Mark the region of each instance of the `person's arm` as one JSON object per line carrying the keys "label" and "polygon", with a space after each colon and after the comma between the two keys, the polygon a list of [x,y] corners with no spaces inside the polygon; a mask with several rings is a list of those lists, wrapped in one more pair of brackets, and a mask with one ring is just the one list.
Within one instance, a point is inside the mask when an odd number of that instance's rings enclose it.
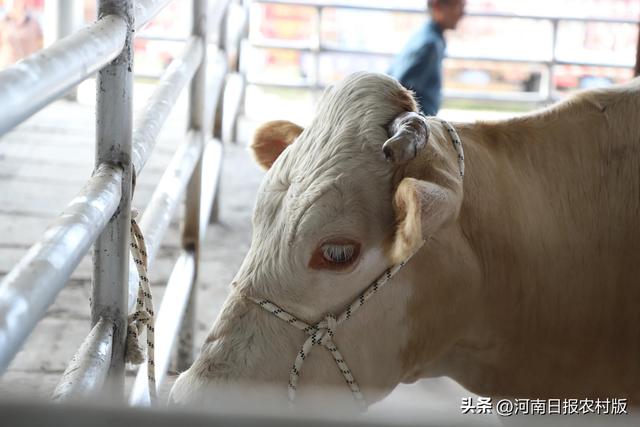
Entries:
{"label": "person's arm", "polygon": [[428,115],[435,115],[439,108],[441,96],[441,79],[440,77],[441,59],[438,54],[437,48],[432,42],[425,45],[411,56],[409,63],[400,74],[397,78],[404,86],[414,91],[423,112]]}

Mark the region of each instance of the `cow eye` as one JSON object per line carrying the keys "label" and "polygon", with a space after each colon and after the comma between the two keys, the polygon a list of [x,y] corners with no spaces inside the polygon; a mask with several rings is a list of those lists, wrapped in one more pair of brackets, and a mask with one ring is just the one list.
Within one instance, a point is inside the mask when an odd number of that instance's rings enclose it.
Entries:
{"label": "cow eye", "polygon": [[321,243],[316,249],[309,262],[309,267],[313,269],[320,270],[324,269],[331,270],[344,270],[351,266],[358,258],[360,250],[360,243],[350,239],[341,238],[339,239],[334,239]]}
{"label": "cow eye", "polygon": [[321,249],[325,260],[330,262],[337,263],[345,263],[350,261],[353,257],[355,253],[355,245],[339,245],[330,243],[322,245]]}

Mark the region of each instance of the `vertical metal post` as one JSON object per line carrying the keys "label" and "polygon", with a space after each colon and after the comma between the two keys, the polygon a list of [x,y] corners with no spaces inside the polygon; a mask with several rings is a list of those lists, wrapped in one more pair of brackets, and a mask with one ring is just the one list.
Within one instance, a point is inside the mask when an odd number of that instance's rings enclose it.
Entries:
{"label": "vertical metal post", "polygon": [[121,202],[116,212],[94,245],[93,260],[93,275],[91,309],[92,324],[95,325],[103,317],[114,324],[113,346],[109,377],[106,386],[109,393],[116,399],[122,399],[124,388],[124,357],[128,308],[128,277],[129,255],[130,212],[132,185],[131,151],[132,143],[132,91],[133,61],[132,38],[134,25],[133,0],[100,0],[98,4],[98,16],[116,15],[122,18],[128,25],[128,35],[122,52],[114,61],[100,70],[97,81],[96,132],[96,166],[105,163],[116,165],[123,170]]}
{"label": "vertical metal post", "polygon": [[[223,116],[224,96],[226,80],[223,80],[221,90],[218,99],[214,101],[215,103],[215,114],[213,118],[212,129],[212,136],[222,141]],[[217,49],[221,52],[225,53],[224,57],[228,60],[226,53],[227,37],[227,18],[228,4],[227,4],[219,21],[219,27],[214,30],[217,32]],[[228,72],[228,68],[225,72],[225,79]]]}
{"label": "vertical metal post", "polygon": [[636,59],[634,71],[634,76],[640,76],[640,23],[638,26],[638,40],[636,48]]}
{"label": "vertical metal post", "polygon": [[554,100],[555,85],[554,78],[554,68],[556,64],[557,58],[556,56],[557,40],[559,21],[556,17],[551,20],[552,26],[551,55],[551,58],[548,64],[548,71],[547,102],[553,102]]}
{"label": "vertical metal post", "polygon": [[76,0],[53,0],[44,2],[44,18],[45,22],[44,29],[44,46],[50,46],[55,42],[73,33],[77,30],[82,27],[82,5]]}
{"label": "vertical metal post", "polygon": [[[238,0],[236,8],[241,9],[243,14],[242,20],[243,24],[239,31],[235,34],[233,39],[234,43],[235,57],[233,63],[230,64],[229,72],[233,73],[236,84],[240,86],[240,90],[237,96],[237,104],[233,105],[234,109],[231,111],[232,117],[229,138],[230,141],[237,144],[238,142],[238,124],[240,115],[243,114],[246,95],[246,78],[240,68],[240,57],[241,59],[243,41],[248,38],[249,12],[249,5],[242,0]],[[211,212],[215,214],[215,220],[217,220],[218,208],[216,203],[215,210]]]}
{"label": "vertical metal post", "polygon": [[312,98],[315,105],[319,100],[321,92],[319,88],[321,87],[320,68],[321,70],[320,62],[323,45],[322,40],[322,28],[321,28],[323,9],[323,5],[317,5],[316,8],[315,37],[312,46],[312,53],[314,60],[314,67],[313,74],[314,72]]}
{"label": "vertical metal post", "polygon": [[[214,138],[219,140],[224,151],[223,124],[224,102],[226,86],[229,69],[226,69],[218,99],[214,101],[215,103],[215,112],[212,124],[212,134]],[[227,3],[223,12],[223,15],[219,22],[219,28],[216,28],[217,34],[217,46],[218,50],[225,53],[225,57],[228,62],[229,59],[227,54],[227,36],[229,3]],[[208,220],[210,224],[217,223],[219,214],[219,191],[220,184],[221,172],[219,169],[218,174],[217,188],[213,188],[215,192]],[[237,61],[239,64],[239,50]]]}
{"label": "vertical metal post", "polygon": [[176,367],[180,372],[187,369],[193,361],[195,324],[196,299],[200,254],[200,222],[203,154],[205,142],[209,137],[210,118],[205,117],[206,77],[207,52],[208,6],[208,0],[193,0],[192,21],[192,35],[201,38],[204,47],[202,61],[190,85],[189,100],[189,123],[190,137],[197,138],[201,149],[200,158],[188,183],[185,204],[185,214],[182,237],[182,247],[193,252],[195,261],[195,272],[188,302],[182,322],[178,340]]}
{"label": "vertical metal post", "polygon": [[[47,47],[59,40],[71,35],[83,26],[83,17],[82,4],[77,0],[57,0],[44,2],[44,17],[45,21],[44,30],[44,46]],[[65,98],[73,101],[77,100],[77,87],[73,87],[65,96]]]}

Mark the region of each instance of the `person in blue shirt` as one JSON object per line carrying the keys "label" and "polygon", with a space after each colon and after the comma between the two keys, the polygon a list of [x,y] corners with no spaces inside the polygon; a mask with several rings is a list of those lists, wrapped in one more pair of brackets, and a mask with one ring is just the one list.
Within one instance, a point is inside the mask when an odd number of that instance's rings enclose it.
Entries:
{"label": "person in blue shirt", "polygon": [[395,78],[405,87],[414,91],[417,100],[424,114],[432,116],[437,114],[440,107],[442,95],[442,65],[446,45],[443,35],[444,30],[454,29],[464,14],[466,0],[428,0],[428,7],[430,18],[417,33],[413,35],[400,53],[395,58],[388,72],[389,75]]}

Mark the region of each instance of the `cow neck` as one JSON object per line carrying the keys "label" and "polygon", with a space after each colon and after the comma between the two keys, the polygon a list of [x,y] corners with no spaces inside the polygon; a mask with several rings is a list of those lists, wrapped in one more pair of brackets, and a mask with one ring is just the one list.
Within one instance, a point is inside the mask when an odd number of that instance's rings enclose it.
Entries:
{"label": "cow neck", "polygon": [[[308,337],[297,354],[291,371],[288,386],[288,397],[291,404],[295,399],[297,386],[302,366],[304,361],[311,351],[314,345],[320,345],[329,351],[359,407],[364,410],[366,406],[366,401],[361,390],[344,358],[337,348],[333,340],[337,327],[350,318],[375,294],[383,288],[390,280],[420,249],[424,243],[424,241],[413,253],[403,261],[388,268],[375,280],[338,316],[328,312],[320,322],[311,325],[301,320],[267,299],[245,296],[251,301],[287,323],[306,333]],[[454,127],[445,120],[437,118],[445,128],[450,136],[457,155],[457,160],[460,172],[460,179],[464,178],[464,154],[461,141]]]}

